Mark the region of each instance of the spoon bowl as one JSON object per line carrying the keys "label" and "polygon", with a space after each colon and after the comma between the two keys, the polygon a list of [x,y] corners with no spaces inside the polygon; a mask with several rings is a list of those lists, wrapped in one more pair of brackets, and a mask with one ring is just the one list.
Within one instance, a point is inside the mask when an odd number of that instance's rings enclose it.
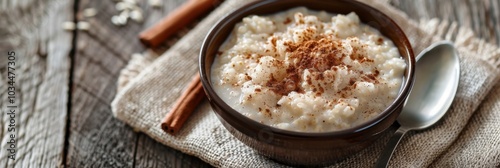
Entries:
{"label": "spoon bowl", "polygon": [[454,45],[448,42],[441,42],[429,47],[417,56],[416,79],[413,88],[401,114],[399,116],[397,120],[400,125],[414,130],[427,128],[437,122],[443,116],[450,106],[452,102],[458,87],[459,71],[459,60]]}
{"label": "spoon bowl", "polygon": [[386,167],[390,159],[395,148],[405,133],[411,130],[419,130],[427,128],[438,122],[445,114],[451,105],[456,93],[458,87],[460,71],[458,53],[452,43],[444,41],[429,46],[417,56],[415,83],[403,109],[397,120],[400,125],[400,127],[389,141],[378,161],[376,167]]}

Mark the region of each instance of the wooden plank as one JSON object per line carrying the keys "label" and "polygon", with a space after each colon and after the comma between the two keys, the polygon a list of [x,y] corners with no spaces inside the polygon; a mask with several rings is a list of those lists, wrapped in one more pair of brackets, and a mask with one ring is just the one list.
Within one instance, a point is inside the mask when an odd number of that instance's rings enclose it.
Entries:
{"label": "wooden plank", "polygon": [[68,152],[66,165],[72,167],[80,167],[84,166],[99,167],[132,167],[136,140],[137,135],[128,127],[123,123],[115,119],[111,113],[111,109],[109,105],[116,92],[116,84],[119,68],[124,66],[125,62],[105,48],[101,47],[100,43],[94,40],[83,32],[79,32],[78,41],[88,42],[86,47],[79,46],[75,58],[72,99],[72,103],[70,115],[70,128]]}
{"label": "wooden plank", "polygon": [[[85,0],[79,2],[78,20],[89,22],[92,27],[87,31],[80,31],[77,35],[77,51],[75,59],[73,85],[72,104],[70,115],[70,127],[68,153],[66,157],[66,166],[71,167],[133,167],[136,145],[138,134],[132,131],[132,129],[113,117],[111,111],[110,104],[116,92],[117,79],[120,71],[126,64],[132,52],[137,52],[143,49],[141,45],[134,39],[135,35],[131,31],[134,27],[133,23],[125,27],[119,27],[111,24],[111,17],[117,14],[113,1],[93,1]],[[95,17],[87,18],[83,17],[81,12],[88,8],[92,8],[96,9],[98,13]],[[136,25],[134,29],[138,29]]]}
{"label": "wooden plank", "polygon": [[[80,95],[73,100],[74,104],[71,115],[72,122],[71,124],[67,160],[66,165],[69,167],[132,167],[136,140],[136,134],[128,127],[123,123],[118,121],[110,115],[110,109],[108,105],[97,98],[91,93],[75,85],[74,95]],[[82,103],[75,103],[78,101]],[[77,120],[76,118],[82,118]]]}
{"label": "wooden plank", "polygon": [[[116,27],[110,23],[110,17],[116,13],[112,1],[82,1],[80,5],[84,7],[97,7],[99,12],[98,17],[92,18],[78,18],[90,22],[92,26],[90,32],[78,32],[78,47],[75,61],[70,118],[70,129],[67,162],[63,163],[65,128],[67,117],[68,89],[72,32],[63,32],[60,28],[61,23],[72,18],[72,1],[56,0],[24,0],[20,1],[0,1],[0,17],[0,33],[3,37],[0,41],[0,54],[16,51],[16,73],[19,107],[16,116],[16,160],[7,159],[7,143],[1,143],[0,166],[7,167],[58,167],[64,164],[70,167],[159,167],[182,166],[191,167],[208,166],[198,159],[181,153],[158,143],[143,134],[134,133],[131,128],[111,116],[109,104],[116,92],[116,82],[119,70],[124,66],[133,52],[140,52],[145,50],[135,37],[138,32],[147,27],[182,3],[182,0],[166,1],[163,9],[149,9],[145,0],[140,3],[145,9],[146,19],[144,23],[131,23],[124,27]],[[425,0],[407,1],[391,0],[393,5],[407,12],[413,19],[438,17],[446,20],[455,21],[462,25],[471,27],[479,36],[490,42],[499,44],[500,38],[500,10],[499,2],[495,0],[483,1],[464,0],[456,1],[439,1]],[[9,141],[8,124],[11,118],[4,114],[0,121],[0,136],[3,142]],[[190,28],[186,28],[166,43],[164,49],[171,45]],[[2,100],[6,100],[8,86],[1,84],[0,89]],[[2,56],[0,70],[1,74],[5,74],[7,61]],[[1,109],[6,110],[7,101],[0,101]],[[5,84],[7,79],[2,76],[0,82]]]}
{"label": "wooden plank", "polygon": [[[91,30],[87,32],[78,32],[78,47],[75,60],[71,116],[68,156],[66,165],[72,167],[92,166],[97,167],[175,167],[181,166],[190,167],[202,167],[209,166],[198,159],[165,146],[140,133],[134,133],[131,128],[112,117],[109,104],[116,92],[116,83],[119,71],[130,58],[132,53],[145,51],[145,49],[138,41],[136,35],[142,30],[151,25],[181,4],[182,0],[163,1],[164,5],[162,9],[152,9],[148,6],[147,1],[141,1],[140,5],[144,10],[145,19],[143,23],[130,23],[122,28],[111,24],[110,17],[117,14],[112,1],[97,1],[83,0],[80,4],[80,11],[88,7],[97,8],[99,12],[95,18],[78,18],[90,22],[92,26]],[[480,11],[486,5],[476,5],[477,10],[470,10],[465,0],[457,1],[436,1],[427,0],[407,1],[391,0],[393,5],[409,13],[410,17],[414,19],[438,17],[452,21],[457,21],[463,25],[473,25],[472,19],[482,19],[487,20],[486,16],[473,17],[474,11]],[[195,24],[195,22],[165,43],[163,50],[173,44]],[[493,18],[500,18],[496,14]],[[499,7],[490,7],[495,10]],[[493,9],[491,13],[496,13]],[[467,12],[463,13],[464,8]]]}
{"label": "wooden plank", "polygon": [[[164,7],[160,9],[152,9],[146,1],[140,1],[139,5],[144,11],[144,22],[140,23],[130,22],[126,25],[121,27],[111,24],[111,17],[119,13],[115,8],[113,1],[101,1],[81,0],[79,6],[79,20],[88,22],[92,25],[90,31],[79,31],[77,37],[77,52],[75,58],[73,85],[72,106],[70,114],[71,118],[68,152],[66,165],[70,167],[81,167],[85,166],[98,167],[169,167],[185,165],[199,167],[208,165],[195,157],[190,156],[163,145],[140,133],[136,133],[128,126],[114,118],[109,105],[116,93],[117,79],[120,71],[127,63],[133,53],[139,53],[147,50],[138,42],[137,33],[150,26],[185,1],[180,0],[170,1],[164,1]],[[154,51],[161,53],[172,45],[194,25],[182,30],[171,38],[160,48]],[[99,12],[95,17],[87,18],[81,17],[81,12],[88,8],[95,8]]]}
{"label": "wooden plank", "polygon": [[496,40],[496,44],[500,46],[500,2],[497,0],[490,0],[486,8],[488,8],[489,12],[490,12],[489,19],[492,26],[493,27]]}
{"label": "wooden plank", "polygon": [[[0,16],[0,33],[2,37],[0,44],[1,71],[0,90],[1,99],[0,104],[2,111],[11,110],[5,106],[12,104],[7,103],[7,79],[5,75],[7,70],[7,51],[14,51],[16,56],[15,63],[16,101],[17,106],[15,116],[15,132],[9,132],[7,126],[10,121],[10,116],[3,114],[0,123],[2,131],[0,135],[2,141],[0,155],[0,167],[62,167],[66,127],[70,69],[70,56],[72,37],[72,33],[61,30],[62,23],[68,20],[72,20],[73,15],[72,6],[72,1],[58,0],[25,0],[23,1],[2,1]],[[9,152],[6,150],[11,147],[6,142],[10,141],[10,134],[15,135],[15,160],[8,159]]]}
{"label": "wooden plank", "polygon": [[418,20],[421,18],[429,19],[434,18],[438,18],[452,22],[456,22],[459,26],[463,26],[471,28],[477,36],[490,43],[500,45],[500,3],[496,0],[487,0],[483,1],[471,0],[454,0],[446,1],[424,0],[414,0],[410,1],[406,0],[390,0],[390,3],[397,8],[406,12],[411,19]]}
{"label": "wooden plank", "polygon": [[[73,85],[70,132],[67,160],[66,165],[73,167],[89,166],[102,167],[132,167],[136,140],[136,134],[127,126],[113,117],[109,105],[116,93],[116,82],[119,71],[126,63],[126,58],[122,57],[115,50],[111,50],[103,41],[93,39],[97,36],[92,34],[94,30],[100,30],[99,27],[88,32],[78,31],[77,52],[75,58]],[[92,20],[86,20],[92,22]]]}
{"label": "wooden plank", "polygon": [[[129,21],[126,26],[116,26],[111,23],[111,17],[120,13],[115,8],[115,2],[110,0],[102,1],[81,0],[79,5],[78,20],[83,21],[89,22],[91,26],[90,30],[87,32],[79,32],[79,35],[84,34],[89,36],[99,44],[101,48],[108,50],[115,55],[120,57],[121,61],[125,61],[129,59],[131,53],[137,52],[143,50],[144,48],[136,37],[136,31],[141,29],[140,24]],[[97,10],[97,15],[93,17],[87,18],[82,16],[82,11],[88,8],[93,8]],[[79,43],[91,43],[79,40],[78,39],[77,44],[80,45]]]}

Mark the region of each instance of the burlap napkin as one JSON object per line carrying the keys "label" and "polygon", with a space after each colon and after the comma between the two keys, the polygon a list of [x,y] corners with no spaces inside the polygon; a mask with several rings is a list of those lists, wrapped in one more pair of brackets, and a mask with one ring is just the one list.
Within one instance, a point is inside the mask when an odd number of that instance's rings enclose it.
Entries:
{"label": "burlap napkin", "polygon": [[[500,165],[500,85],[497,81],[500,76],[500,50],[496,47],[474,37],[470,30],[458,27],[455,23],[441,22],[437,20],[429,20],[416,22],[408,19],[405,14],[385,3],[362,0],[392,17],[407,33],[416,54],[432,43],[444,39],[454,42],[460,54],[461,77],[458,92],[451,108],[442,120],[429,130],[411,132],[404,137],[394,154],[390,165],[400,167],[422,167],[426,166],[441,167],[495,167]],[[177,136],[172,136],[163,132],[159,125],[162,119],[188,82],[197,70],[198,55],[201,43],[211,26],[220,18],[237,7],[241,6],[248,2],[244,0],[227,0],[196,27],[167,52],[157,58],[134,56],[127,67],[122,71],[119,81],[119,90],[112,104],[113,113],[119,119],[128,124],[136,130],[144,133],[164,144],[188,154],[196,156],[214,166],[227,167],[276,167],[283,166],[260,155],[233,137],[220,123],[207,102],[202,103],[197,109]],[[331,167],[372,167],[392,132],[395,128],[391,128],[383,137],[368,148],[353,156],[339,162]]]}

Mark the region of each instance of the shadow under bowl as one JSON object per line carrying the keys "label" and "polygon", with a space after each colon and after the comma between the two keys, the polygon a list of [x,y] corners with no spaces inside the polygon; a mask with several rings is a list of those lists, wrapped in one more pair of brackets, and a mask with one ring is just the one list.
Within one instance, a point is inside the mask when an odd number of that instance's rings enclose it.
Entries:
{"label": "shadow under bowl", "polygon": [[[371,144],[378,138],[380,134],[393,124],[399,115],[413,85],[415,60],[411,45],[404,33],[394,21],[384,14],[377,10],[362,3],[349,0],[338,0],[334,1],[320,0],[268,0],[253,2],[237,9],[220,20],[210,31],[203,43],[201,50],[199,63],[201,80],[209,101],[218,118],[228,131],[243,143],[265,156],[289,165],[327,165],[358,152]],[[398,49],[400,54],[407,64],[401,89],[397,97],[381,114],[365,123],[348,129],[338,131],[317,133],[297,132],[280,129],[259,123],[239,113],[225,103],[214,90],[211,81],[211,67],[220,47],[233,30],[236,23],[241,22],[242,18],[251,15],[269,15],[299,6],[303,6],[311,10],[324,11],[337,14],[347,14],[354,11],[362,22],[371,26],[378,30],[385,36],[392,40]]]}

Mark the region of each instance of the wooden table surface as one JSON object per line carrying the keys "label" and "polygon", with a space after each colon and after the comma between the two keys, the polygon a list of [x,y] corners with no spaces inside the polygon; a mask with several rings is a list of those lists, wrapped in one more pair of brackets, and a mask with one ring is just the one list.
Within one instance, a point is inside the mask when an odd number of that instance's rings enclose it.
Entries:
{"label": "wooden table surface", "polygon": [[[140,23],[131,22],[122,27],[115,26],[110,21],[112,16],[118,14],[113,0],[1,0],[0,5],[0,70],[1,74],[0,85],[2,116],[0,122],[1,149],[0,154],[0,167],[209,167],[210,165],[192,156],[187,155],[158,143],[144,134],[135,132],[132,128],[114,118],[111,111],[110,104],[116,94],[117,80],[120,71],[127,63],[133,53],[143,52],[147,49],[138,41],[137,34],[182,4],[186,0],[164,0],[161,8],[153,9],[146,0],[137,0],[144,13],[144,22]],[[500,44],[500,2],[496,0],[386,0],[392,5],[406,12],[413,19],[418,20],[422,18],[429,19],[435,17],[450,21],[455,21],[459,25],[469,27],[481,38],[496,45]],[[64,31],[61,26],[65,21],[88,21],[92,27],[87,31]],[[162,48],[156,51],[160,53],[173,44],[197,23],[192,23],[167,41]],[[10,70],[15,77],[13,104],[9,103],[9,79],[7,75]],[[95,17],[88,18],[82,17],[82,10],[94,7],[98,12]],[[8,68],[8,58],[15,58],[15,70]],[[9,159],[11,144],[15,150],[15,160]],[[11,109],[15,110],[14,118],[6,113]],[[12,138],[16,143],[8,143]],[[16,132],[9,131],[13,126]]]}

